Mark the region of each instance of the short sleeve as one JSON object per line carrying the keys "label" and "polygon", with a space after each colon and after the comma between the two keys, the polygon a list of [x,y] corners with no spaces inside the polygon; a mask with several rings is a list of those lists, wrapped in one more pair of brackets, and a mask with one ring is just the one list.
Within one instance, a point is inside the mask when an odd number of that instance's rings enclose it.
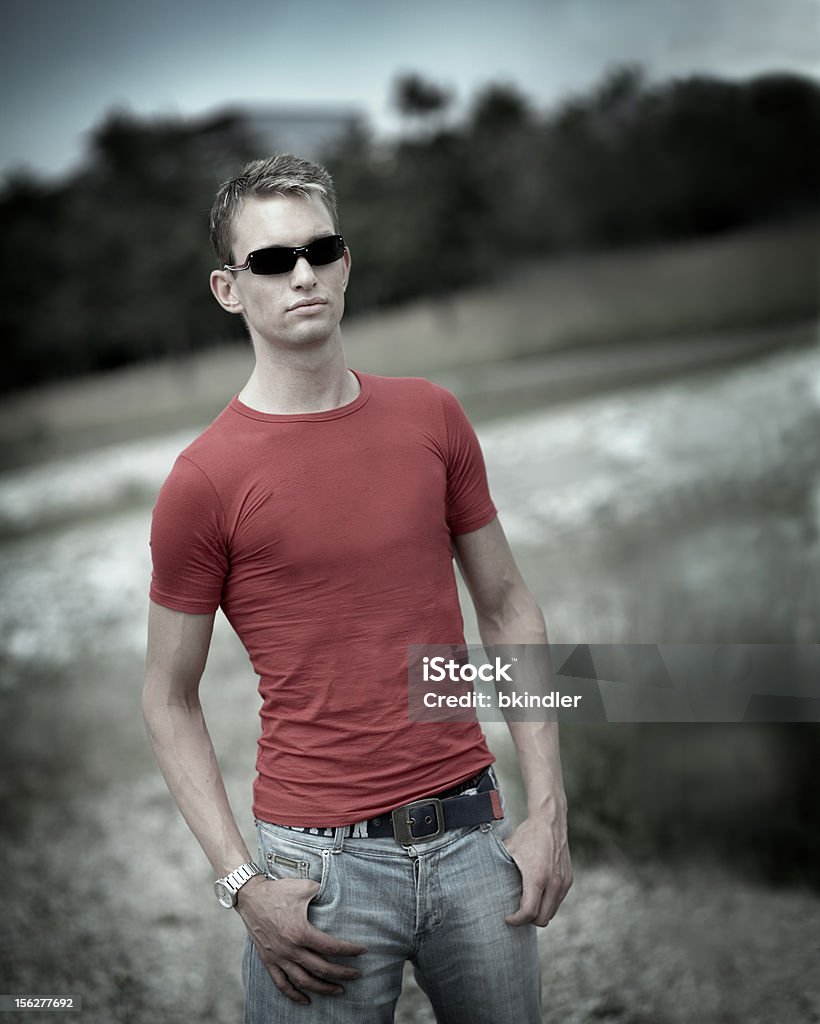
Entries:
{"label": "short sleeve", "polygon": [[152,576],[150,594],[152,600],[168,608],[189,613],[207,613],[215,611],[219,605],[224,581],[229,566],[224,526],[224,514],[217,494],[208,478],[197,465],[181,454],[161,489],[153,513],[151,531]]}
{"label": "short sleeve", "polygon": [[474,531],[490,522],[498,513],[490,495],[484,460],[476,433],[457,399],[447,389],[437,388],[443,405],[446,430],[447,458],[446,520],[452,534],[457,535]]}

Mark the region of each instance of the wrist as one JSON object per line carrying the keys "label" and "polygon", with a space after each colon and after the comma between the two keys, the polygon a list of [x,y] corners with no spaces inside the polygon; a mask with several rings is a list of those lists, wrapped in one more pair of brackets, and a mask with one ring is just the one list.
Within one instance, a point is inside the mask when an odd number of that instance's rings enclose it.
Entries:
{"label": "wrist", "polygon": [[238,895],[242,888],[255,877],[261,876],[263,872],[254,862],[250,861],[241,865],[223,877],[217,879],[214,883],[214,889],[218,902],[227,909],[236,908]]}
{"label": "wrist", "polygon": [[533,799],[528,800],[528,817],[546,822],[551,824],[557,821],[565,822],[567,817],[567,803],[565,794],[561,791],[548,793]]}
{"label": "wrist", "polygon": [[266,882],[273,881],[264,874],[260,874],[251,878],[248,882],[244,884],[236,894],[236,902],[234,909],[239,913],[246,904],[249,897],[253,899],[254,892]]}

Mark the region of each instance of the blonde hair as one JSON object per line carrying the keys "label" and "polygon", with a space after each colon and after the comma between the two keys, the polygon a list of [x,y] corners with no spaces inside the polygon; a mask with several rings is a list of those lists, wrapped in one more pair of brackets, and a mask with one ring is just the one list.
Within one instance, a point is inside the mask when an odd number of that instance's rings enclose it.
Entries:
{"label": "blonde hair", "polygon": [[232,248],[232,231],[234,222],[247,198],[262,195],[294,195],[308,199],[315,195],[319,195],[330,213],[335,232],[339,233],[339,226],[335,190],[331,176],[324,167],[285,152],[265,159],[259,159],[246,164],[240,175],[222,183],[217,191],[210,215],[210,240],[217,258],[222,265],[234,263]]}

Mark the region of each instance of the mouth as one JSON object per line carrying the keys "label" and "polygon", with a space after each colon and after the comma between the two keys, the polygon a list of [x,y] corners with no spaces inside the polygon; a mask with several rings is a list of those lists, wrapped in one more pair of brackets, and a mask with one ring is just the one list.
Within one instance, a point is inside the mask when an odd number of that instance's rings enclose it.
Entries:
{"label": "mouth", "polygon": [[311,298],[301,300],[288,307],[288,311],[290,312],[303,309],[309,309],[322,306],[326,304],[326,300],[321,298]]}

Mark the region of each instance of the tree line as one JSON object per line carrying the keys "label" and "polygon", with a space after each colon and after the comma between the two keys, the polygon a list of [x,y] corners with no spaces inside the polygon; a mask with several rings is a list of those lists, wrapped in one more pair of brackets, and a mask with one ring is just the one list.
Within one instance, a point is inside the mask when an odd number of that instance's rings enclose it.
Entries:
{"label": "tree line", "polygon": [[[801,216],[820,209],[820,86],[810,78],[778,72],[738,83],[698,76],[652,84],[636,66],[612,70],[587,94],[571,97],[551,111],[541,112],[514,86],[492,83],[479,92],[461,117],[452,115],[452,96],[442,87],[411,74],[394,82],[394,101],[402,116],[403,131],[391,142],[376,137],[366,128],[353,129],[322,157],[336,180],[344,234],[355,254],[355,286],[349,293],[350,314],[501,278],[522,261],[558,252],[639,244],[709,234],[760,221]],[[82,168],[60,182],[47,182],[20,172],[7,179],[0,193],[0,258],[11,298],[0,314],[6,356],[3,386],[6,390],[164,355],[180,354],[244,335],[238,318],[227,317],[209,296],[207,278],[214,261],[207,244],[207,217],[215,187],[260,152],[239,115],[222,115],[203,120],[142,118],[115,110],[93,130]]]}

